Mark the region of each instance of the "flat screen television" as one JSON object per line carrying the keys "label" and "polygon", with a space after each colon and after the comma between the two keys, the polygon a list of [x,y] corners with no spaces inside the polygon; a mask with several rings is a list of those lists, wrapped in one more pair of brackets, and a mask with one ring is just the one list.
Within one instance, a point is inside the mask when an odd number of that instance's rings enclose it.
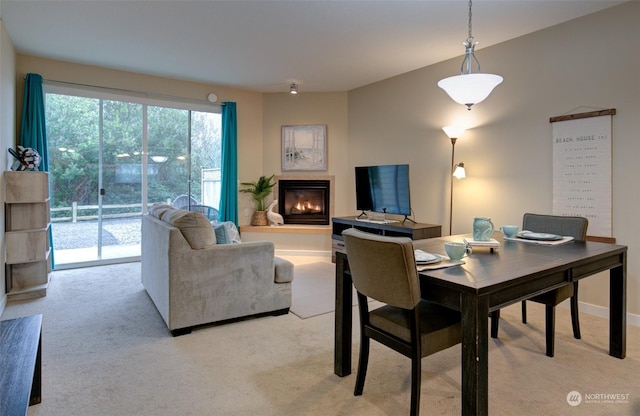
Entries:
{"label": "flat screen television", "polygon": [[356,200],[357,210],[362,211],[371,211],[381,213],[402,215],[407,216],[411,214],[410,192],[409,179],[409,164],[366,166],[355,167],[356,195]]}

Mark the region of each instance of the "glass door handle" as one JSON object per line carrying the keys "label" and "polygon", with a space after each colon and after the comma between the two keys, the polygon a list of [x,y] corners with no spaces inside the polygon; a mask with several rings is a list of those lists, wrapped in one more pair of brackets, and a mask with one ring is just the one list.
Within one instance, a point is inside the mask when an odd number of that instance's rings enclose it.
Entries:
{"label": "glass door handle", "polygon": [[103,188],[101,188],[100,191],[100,195],[103,196],[106,194],[106,190]]}

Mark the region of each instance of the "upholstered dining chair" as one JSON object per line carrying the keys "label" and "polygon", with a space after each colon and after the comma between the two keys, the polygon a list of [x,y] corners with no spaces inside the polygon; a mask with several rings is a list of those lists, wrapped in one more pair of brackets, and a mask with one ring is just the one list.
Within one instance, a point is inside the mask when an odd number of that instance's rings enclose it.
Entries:
{"label": "upholstered dining chair", "polygon": [[[422,300],[412,241],[406,237],[388,237],[364,232],[353,228],[342,231],[351,275],[357,293],[360,322],[360,351],[354,396],[362,395],[368,365],[370,338],[412,359],[410,415],[418,415],[420,406],[421,358],[448,348],[461,342],[461,321],[459,312]],[[386,304],[376,309],[369,310],[368,297]]]}
{"label": "upholstered dining chair", "polygon": [[[546,356],[554,357],[555,307],[566,299],[570,298],[570,304],[573,332],[576,339],[581,339],[579,323],[578,298],[578,282],[576,281],[553,290],[527,299],[545,305],[545,314]],[[585,241],[587,232],[588,221],[585,217],[548,215],[525,213],[523,217],[523,230],[527,230],[542,233],[549,233],[573,237],[575,241]],[[497,339],[500,311],[498,310],[491,313],[491,336]],[[522,300],[522,322],[527,324],[526,307],[526,300]]]}

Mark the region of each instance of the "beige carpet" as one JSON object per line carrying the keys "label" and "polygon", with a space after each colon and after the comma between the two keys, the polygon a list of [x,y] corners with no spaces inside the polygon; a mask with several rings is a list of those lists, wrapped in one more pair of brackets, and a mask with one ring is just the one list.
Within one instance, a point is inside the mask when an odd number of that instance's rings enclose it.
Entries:
{"label": "beige carpet", "polygon": [[[303,319],[335,311],[335,264],[324,262],[317,262],[300,265],[296,265],[294,269],[294,279],[292,283],[292,305],[289,311]],[[354,289],[352,297],[353,304],[357,305],[356,293]]]}
{"label": "beige carpet", "polygon": [[[183,337],[172,338],[139,281],[139,263],[54,272],[48,295],[37,300],[9,303],[1,319],[43,313],[43,402],[29,408],[28,416],[120,416],[124,415],[157,416],[248,416],[407,415],[409,406],[409,360],[373,342],[364,396],[353,397],[354,374],[341,378],[333,375],[333,312],[302,320],[292,314],[241,321],[233,324],[202,327]],[[489,340],[489,414],[493,416],[532,415],[640,415],[640,328],[629,327],[627,339],[627,359],[621,360],[608,356],[608,320],[581,314],[583,340],[572,338],[569,310],[558,308],[555,359],[544,356],[544,314],[541,305],[530,304],[528,326],[519,323],[519,305],[502,309],[500,340]],[[460,348],[454,347],[423,360],[422,415],[460,415]],[[568,405],[566,398],[571,391],[581,392],[584,402],[574,407]],[[609,393],[628,398],[620,403],[608,402]],[[354,329],[354,371],[357,360],[358,339]],[[354,308],[354,325],[357,321],[357,308]]]}

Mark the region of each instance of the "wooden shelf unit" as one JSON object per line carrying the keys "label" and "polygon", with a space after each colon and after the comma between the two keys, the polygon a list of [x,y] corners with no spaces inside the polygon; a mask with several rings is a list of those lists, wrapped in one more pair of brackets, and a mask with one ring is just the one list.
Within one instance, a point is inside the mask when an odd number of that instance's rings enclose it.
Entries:
{"label": "wooden shelf unit", "polygon": [[7,300],[27,299],[45,296],[51,274],[50,218],[48,180],[48,173],[35,171],[6,171],[4,176],[5,190],[4,194],[5,210],[5,272]]}
{"label": "wooden shelf unit", "polygon": [[343,239],[341,234],[345,229],[354,228],[367,232],[388,236],[397,236],[408,237],[414,240],[438,237],[441,237],[441,225],[418,223],[414,223],[408,220],[402,222],[386,223],[363,221],[358,220],[355,216],[350,217],[336,217],[332,218],[332,261],[335,262],[336,251],[346,254]]}

